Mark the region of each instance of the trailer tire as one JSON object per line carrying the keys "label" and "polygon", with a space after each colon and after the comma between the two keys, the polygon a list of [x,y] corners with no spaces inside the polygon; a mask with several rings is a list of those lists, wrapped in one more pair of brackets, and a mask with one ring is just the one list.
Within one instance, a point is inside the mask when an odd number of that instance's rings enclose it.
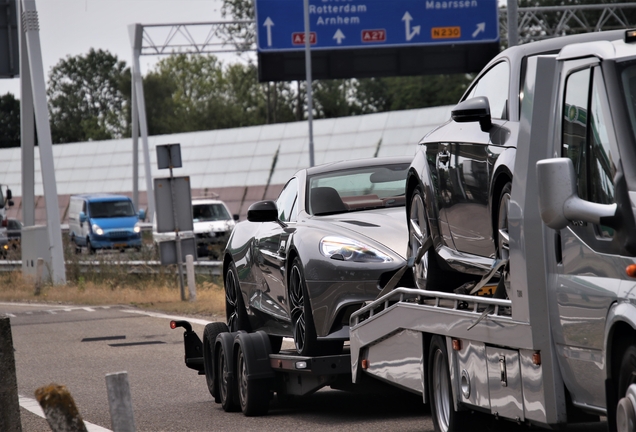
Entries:
{"label": "trailer tire", "polygon": [[228,326],[222,322],[214,322],[206,325],[204,330],[203,339],[203,352],[204,368],[208,389],[217,404],[221,402],[216,376],[214,356],[214,348],[216,339],[219,333],[229,332]]}
{"label": "trailer tire", "polygon": [[219,396],[221,405],[224,411],[229,412],[237,411],[239,407],[234,370],[234,365],[232,347],[234,336],[232,333],[222,333],[217,336],[215,363],[217,373],[219,388]]}
{"label": "trailer tire", "polygon": [[441,336],[436,335],[432,337],[429,350],[428,375],[429,395],[431,403],[431,412],[435,430],[443,432],[465,430],[469,430],[467,420],[468,411],[455,411],[454,406],[452,387],[448,363],[448,353],[445,341]]}
{"label": "trailer tire", "polygon": [[236,356],[236,365],[237,385],[239,400],[242,412],[246,416],[261,416],[267,414],[269,408],[270,396],[270,379],[249,379],[248,375],[246,354],[242,346],[239,344]]}

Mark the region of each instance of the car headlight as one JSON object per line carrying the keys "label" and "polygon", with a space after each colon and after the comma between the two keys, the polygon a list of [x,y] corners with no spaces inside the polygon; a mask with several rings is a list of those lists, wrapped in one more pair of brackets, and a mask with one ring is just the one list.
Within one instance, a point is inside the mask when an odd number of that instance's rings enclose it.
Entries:
{"label": "car headlight", "polygon": [[320,243],[320,251],[326,257],[345,261],[360,262],[387,262],[392,261],[391,257],[376,249],[357,241],[343,237],[327,236],[322,239]]}
{"label": "car headlight", "polygon": [[139,223],[140,222],[137,222],[134,227],[133,230],[136,233],[140,233],[141,229],[141,227]]}
{"label": "car headlight", "polygon": [[103,229],[96,224],[93,224],[92,226],[92,230],[95,234],[100,235],[100,236],[104,234],[104,233]]}

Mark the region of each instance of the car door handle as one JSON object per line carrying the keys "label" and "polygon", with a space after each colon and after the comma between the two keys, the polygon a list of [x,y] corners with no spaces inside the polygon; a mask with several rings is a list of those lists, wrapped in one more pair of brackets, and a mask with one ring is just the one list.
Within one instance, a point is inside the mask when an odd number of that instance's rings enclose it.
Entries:
{"label": "car door handle", "polygon": [[448,163],[450,158],[450,154],[448,150],[444,150],[439,153],[438,154],[438,161],[443,164],[444,164]]}

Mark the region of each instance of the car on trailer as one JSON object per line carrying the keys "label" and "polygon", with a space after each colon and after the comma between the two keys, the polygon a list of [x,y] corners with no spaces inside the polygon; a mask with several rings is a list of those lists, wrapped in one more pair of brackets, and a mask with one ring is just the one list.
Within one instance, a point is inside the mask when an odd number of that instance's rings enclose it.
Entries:
{"label": "car on trailer", "polygon": [[276,201],[259,201],[250,206],[246,220],[236,225],[229,240],[223,259],[227,322],[232,331],[252,331],[263,330],[271,337],[274,351],[278,350],[283,337],[293,338],[299,355],[337,354],[349,336],[348,329],[349,315],[368,301],[376,298],[380,291],[405,264],[407,231],[404,215],[404,188],[411,157],[390,157],[335,162],[300,170],[287,182]]}

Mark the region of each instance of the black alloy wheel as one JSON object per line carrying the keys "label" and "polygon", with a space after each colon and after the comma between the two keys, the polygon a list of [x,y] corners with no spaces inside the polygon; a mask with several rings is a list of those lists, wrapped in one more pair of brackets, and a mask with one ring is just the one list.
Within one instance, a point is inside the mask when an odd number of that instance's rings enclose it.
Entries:
{"label": "black alloy wheel", "polygon": [[308,356],[317,354],[318,348],[317,338],[311,308],[308,297],[303,271],[302,264],[299,258],[295,258],[292,265],[289,278],[289,300],[290,312],[293,328],[293,336],[297,352],[301,355]]}
{"label": "black alloy wheel", "polygon": [[226,313],[227,324],[230,331],[233,332],[241,330],[249,331],[249,325],[245,310],[243,305],[239,281],[235,265],[232,261],[228,267],[224,283],[225,287]]}

